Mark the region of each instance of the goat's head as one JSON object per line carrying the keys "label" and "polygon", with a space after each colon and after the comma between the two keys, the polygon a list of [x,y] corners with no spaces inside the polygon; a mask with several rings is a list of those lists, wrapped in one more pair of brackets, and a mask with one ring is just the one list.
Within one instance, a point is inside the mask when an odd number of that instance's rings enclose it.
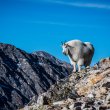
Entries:
{"label": "goat's head", "polygon": [[62,50],[63,48],[62,52],[64,55],[68,55],[69,53],[68,54],[70,48],[71,49],[76,48],[72,46],[71,47],[68,43],[64,42],[61,42],[62,46]]}
{"label": "goat's head", "polygon": [[63,48],[62,52],[64,55],[68,55],[68,51],[70,46],[65,42],[61,42],[62,44],[62,50]]}

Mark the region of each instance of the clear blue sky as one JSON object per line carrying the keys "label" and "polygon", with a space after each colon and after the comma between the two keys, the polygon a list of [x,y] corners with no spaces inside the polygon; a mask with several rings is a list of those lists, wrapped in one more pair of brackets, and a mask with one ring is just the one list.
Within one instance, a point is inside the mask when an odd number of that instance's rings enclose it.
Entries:
{"label": "clear blue sky", "polygon": [[62,60],[69,62],[68,58],[63,55],[61,51],[62,51],[60,44],[61,41],[76,39],[79,39],[83,41],[89,41],[94,44],[95,48],[95,53],[92,64],[96,63],[99,59],[110,56],[110,0],[0,0],[0,42],[12,44],[19,48],[20,48],[30,53],[35,51],[42,50],[47,52]]}

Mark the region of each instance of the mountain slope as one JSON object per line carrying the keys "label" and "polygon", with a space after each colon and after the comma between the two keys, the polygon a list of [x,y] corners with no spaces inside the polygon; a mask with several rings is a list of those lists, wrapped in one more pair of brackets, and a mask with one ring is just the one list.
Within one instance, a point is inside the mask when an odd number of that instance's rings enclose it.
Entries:
{"label": "mountain slope", "polygon": [[63,79],[62,79],[54,85],[52,85],[50,89],[46,92],[42,94],[40,94],[37,100],[35,96],[27,106],[24,107],[27,108],[29,110],[110,110],[110,58],[100,60],[96,65],[92,66],[94,67],[84,69],[79,73],[74,73]]}
{"label": "mountain slope", "polygon": [[65,62],[61,61],[49,54],[45,52],[41,51],[32,53],[32,54],[27,53],[24,51],[19,49],[14,46],[7,44],[0,43],[0,109],[3,110],[15,110],[22,107],[30,101],[33,96],[40,94],[48,90],[50,86],[56,82],[56,81],[65,77],[70,73],[71,73],[71,65],[70,65]]}

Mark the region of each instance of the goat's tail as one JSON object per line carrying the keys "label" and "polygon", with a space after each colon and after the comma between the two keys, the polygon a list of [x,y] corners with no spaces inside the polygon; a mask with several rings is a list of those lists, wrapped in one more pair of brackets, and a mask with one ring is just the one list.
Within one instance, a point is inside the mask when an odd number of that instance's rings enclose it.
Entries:
{"label": "goat's tail", "polygon": [[93,53],[94,53],[95,50],[93,45],[89,42],[84,42],[87,46],[87,48],[88,46]]}

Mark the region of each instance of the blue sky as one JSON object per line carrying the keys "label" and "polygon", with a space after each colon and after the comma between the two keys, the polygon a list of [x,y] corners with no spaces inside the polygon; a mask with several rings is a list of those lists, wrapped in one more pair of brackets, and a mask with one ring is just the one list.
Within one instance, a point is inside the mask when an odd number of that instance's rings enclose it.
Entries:
{"label": "blue sky", "polygon": [[31,53],[32,52],[42,50],[47,52],[62,60],[69,62],[69,59],[65,56],[62,53],[61,45],[61,41],[76,39],[79,39],[83,41],[87,41],[92,42],[95,48],[95,53],[92,64],[96,63],[99,59],[110,56],[110,1],[108,0],[0,0],[0,42],[12,44],[19,48]]}

